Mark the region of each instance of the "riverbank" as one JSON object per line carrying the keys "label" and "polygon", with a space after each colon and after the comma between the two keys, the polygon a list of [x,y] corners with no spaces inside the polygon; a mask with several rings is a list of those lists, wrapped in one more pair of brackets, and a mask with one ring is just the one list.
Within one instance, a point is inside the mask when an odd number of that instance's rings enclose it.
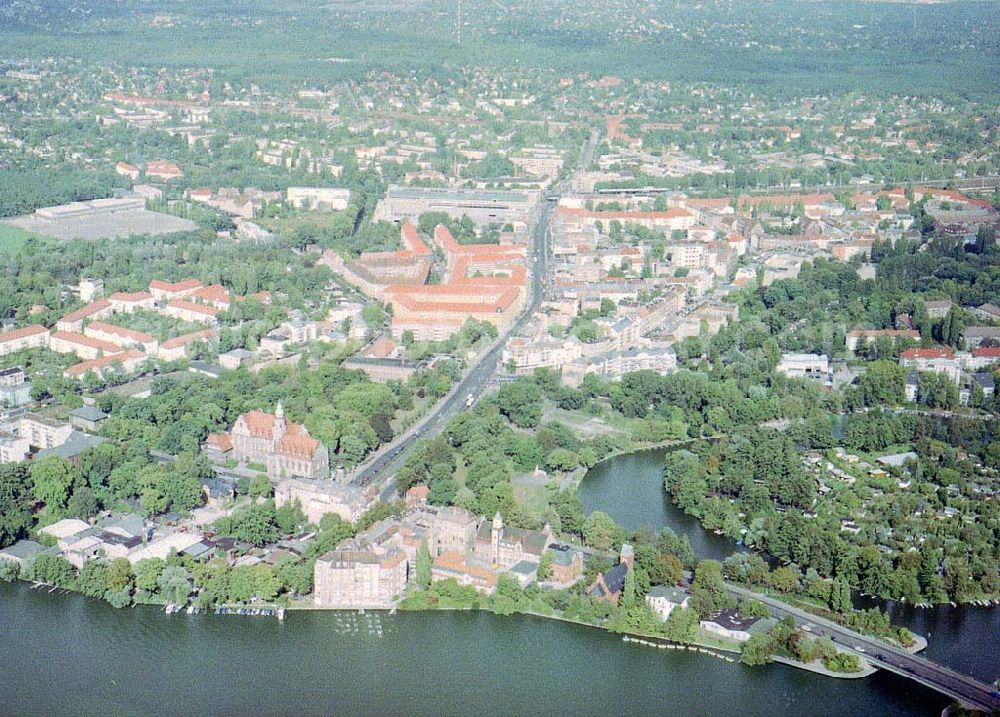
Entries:
{"label": "riverbank", "polygon": [[861,665],[861,671],[850,673],[842,673],[834,672],[829,670],[819,662],[809,663],[804,663],[783,656],[773,655],[771,661],[777,663],[787,665],[825,676],[843,679],[853,679],[866,678],[877,672],[879,668],[874,667],[873,665],[863,658],[859,661]]}
{"label": "riverbank", "polygon": [[210,615],[165,615],[162,609],[114,609],[101,601],[70,594],[43,594],[27,585],[0,583],[0,636],[5,646],[0,662],[5,678],[3,714],[12,717],[53,714],[183,717],[192,714],[221,717],[240,713],[326,717],[331,714],[370,714],[414,717],[483,717],[620,714],[650,717],[675,713],[680,705],[693,714],[769,717],[780,714],[837,717],[844,714],[890,714],[905,717],[926,717],[939,712],[948,702],[919,684],[901,688],[900,678],[883,671],[865,680],[832,680],[798,669],[744,669],[697,651],[660,649],[624,643],[620,636],[526,615],[503,617],[483,611],[432,611],[339,615],[326,611],[301,611],[280,623],[273,619],[230,620]]}
{"label": "riverbank", "polygon": [[[719,658],[732,663],[740,662],[739,658],[726,657],[715,653],[720,652],[736,655],[742,655],[742,644],[737,641],[728,641],[721,637],[705,635],[703,629],[699,627],[699,638],[689,642],[681,642],[667,639],[660,635],[638,632],[628,632],[618,633],[606,627],[555,614],[548,614],[536,611],[517,611],[514,616],[530,616],[588,628],[610,634],[621,634],[625,642],[665,649],[697,652]],[[303,604],[290,604],[288,611],[319,612],[384,612],[388,613],[481,612],[497,614],[488,609],[452,607],[410,609],[384,606],[348,609],[321,607]],[[811,664],[779,656],[772,656],[771,661],[829,677],[851,679],[869,676],[878,670],[862,659],[862,671],[854,673],[840,673],[828,670],[820,664]]]}
{"label": "riverbank", "polygon": [[[287,606],[250,604],[242,605],[227,605],[216,608],[202,609],[186,606],[148,604],[144,606],[160,608],[168,615],[205,615],[276,618],[282,623],[290,612],[312,613],[385,613],[391,615],[399,613],[413,613],[458,612],[498,614],[491,610],[480,608],[447,607],[418,609],[399,609],[398,605],[361,607],[349,609],[315,606],[308,600],[292,601]],[[511,616],[529,616],[582,627],[609,634],[622,636],[623,642],[667,650],[688,651],[715,657],[730,663],[737,663],[742,652],[741,643],[705,633],[702,628],[698,628],[698,638],[689,642],[670,640],[659,635],[639,632],[627,632],[619,633],[606,627],[556,614],[548,614],[536,611],[517,611]],[[860,673],[838,673],[830,671],[820,665],[813,665],[778,656],[772,656],[771,661],[829,677],[851,679],[868,676],[876,670],[862,660],[864,670]],[[49,593],[74,594],[87,598],[83,594],[70,590],[36,583],[30,587],[36,589],[50,587]],[[725,653],[736,657],[727,657]]]}

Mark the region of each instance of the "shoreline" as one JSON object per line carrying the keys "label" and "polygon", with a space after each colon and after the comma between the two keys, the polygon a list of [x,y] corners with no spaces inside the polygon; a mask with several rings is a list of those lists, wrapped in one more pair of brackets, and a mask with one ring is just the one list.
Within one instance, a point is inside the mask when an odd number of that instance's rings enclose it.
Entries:
{"label": "shoreline", "polygon": [[[624,642],[634,643],[659,649],[671,649],[677,651],[695,652],[715,657],[733,663],[740,663],[739,659],[733,659],[721,653],[727,653],[731,655],[741,655],[743,651],[735,646],[727,646],[695,640],[691,642],[679,642],[662,636],[631,632],[615,633],[607,628],[558,615],[529,611],[512,613],[510,617],[519,616],[527,616],[556,621],[588,628],[614,635],[620,634]],[[805,663],[789,658],[772,655],[769,662],[807,671],[823,676],[838,679],[858,679],[868,677],[879,670],[862,658],[862,668],[859,672],[847,673],[832,672],[821,665]],[[482,608],[429,608],[409,610],[383,606],[370,608],[336,608],[303,606],[288,606],[288,610],[336,612],[385,612],[389,614],[435,612],[484,612],[496,615],[498,614]],[[927,645],[925,639],[920,649]]]}
{"label": "shoreline", "polygon": [[[284,613],[297,611],[306,612],[334,612],[363,614],[367,612],[387,613],[392,616],[401,613],[463,612],[483,612],[500,617],[527,616],[576,625],[614,635],[620,634],[624,642],[638,644],[659,649],[668,649],[704,654],[733,663],[740,663],[740,659],[733,659],[724,654],[739,655],[743,652],[737,645],[711,644],[697,639],[690,642],[680,642],[658,635],[632,632],[616,633],[608,628],[562,616],[531,611],[517,611],[508,616],[504,616],[484,608],[438,608],[400,609],[399,605],[343,608],[320,607],[300,602],[283,605],[276,603],[268,606],[249,604],[241,606],[224,606],[231,611],[218,613],[215,608],[200,610],[193,614],[219,616],[234,615],[238,617],[276,617],[269,614],[255,614],[240,615],[238,609],[281,609],[283,621]],[[794,659],[773,654],[766,664],[775,663],[836,679],[860,679],[873,674],[879,670],[862,657],[860,671],[848,673],[830,671],[820,664],[803,663]],[[11,583],[25,583],[30,589],[49,588],[48,592],[56,591],[86,598],[91,597],[72,589],[46,585],[18,579]],[[188,614],[186,607],[173,612],[166,610],[169,606],[157,603],[132,603],[130,609],[139,606],[154,608],[167,614]],[[920,635],[916,635],[916,644],[907,650],[916,653],[927,647],[927,639]]]}

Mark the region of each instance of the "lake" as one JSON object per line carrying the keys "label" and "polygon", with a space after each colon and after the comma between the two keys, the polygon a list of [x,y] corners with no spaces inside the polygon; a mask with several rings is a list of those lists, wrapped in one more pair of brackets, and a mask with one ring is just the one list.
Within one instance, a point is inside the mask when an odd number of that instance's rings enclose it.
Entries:
{"label": "lake", "polygon": [[771,717],[778,715],[937,715],[948,700],[887,673],[856,681],[833,680],[779,665],[751,669],[702,654],[661,650],[625,643],[619,637],[599,630],[534,617],[442,612],[386,614],[304,611],[291,613],[283,624],[269,618],[204,615],[167,615],[152,606],[117,610],[102,602],[73,594],[49,594],[22,584],[0,584],[0,684],[3,688],[0,715],[80,714],[115,717],[137,715],[478,715],[731,715]]}
{"label": "lake", "polygon": [[[146,715],[325,715],[613,715],[826,716],[909,715],[938,716],[948,699],[899,676],[881,672],[861,680],[831,679],[781,665],[750,668],[701,654],[660,650],[629,643],[601,630],[528,616],[502,617],[483,612],[371,613],[292,611],[283,624],[273,619],[207,615],[167,615],[152,606],[120,610],[79,595],[32,590],[27,584],[0,584],[0,714],[7,716],[58,714],[117,716]],[[591,469],[579,492],[588,510],[603,509],[629,528],[668,526],[689,537],[698,556],[723,558],[735,548],[734,542],[708,532],[665,500],[660,475],[663,450],[616,457]],[[992,658],[1000,641],[1000,610],[942,607],[930,611],[888,604],[895,620],[931,637],[928,656],[987,679],[998,669]]]}
{"label": "lake", "polygon": [[[578,492],[586,511],[603,510],[628,529],[633,530],[646,526],[658,529],[669,527],[679,534],[688,537],[698,558],[723,559],[739,548],[734,541],[702,528],[697,520],[672,504],[663,487],[662,466],[669,448],[641,451],[611,458],[594,466],[583,479]],[[1000,649],[1000,608],[940,605],[930,608],[918,608],[907,604],[858,598],[858,607],[877,605],[887,610],[894,624],[904,625],[914,632],[929,637],[929,645],[925,655],[959,671],[989,682],[996,679],[1000,670],[997,654]]]}

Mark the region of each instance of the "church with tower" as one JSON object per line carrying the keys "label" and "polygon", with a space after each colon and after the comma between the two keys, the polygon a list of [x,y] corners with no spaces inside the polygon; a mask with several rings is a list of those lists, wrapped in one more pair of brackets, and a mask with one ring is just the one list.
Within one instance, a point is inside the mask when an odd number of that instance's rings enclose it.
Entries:
{"label": "church with tower", "polygon": [[273,414],[257,411],[253,411],[243,414],[236,420],[231,433],[232,457],[240,462],[261,464],[266,466],[268,476],[273,479],[295,477],[315,480],[329,478],[329,457],[327,448],[318,440],[310,436],[305,426],[285,420],[283,408],[279,401]]}

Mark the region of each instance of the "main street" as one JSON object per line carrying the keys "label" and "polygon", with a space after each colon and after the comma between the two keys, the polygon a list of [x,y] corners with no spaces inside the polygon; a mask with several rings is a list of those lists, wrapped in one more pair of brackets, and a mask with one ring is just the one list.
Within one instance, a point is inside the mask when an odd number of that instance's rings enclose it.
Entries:
{"label": "main street", "polygon": [[864,635],[826,619],[817,616],[768,596],[727,583],[729,593],[741,599],[753,599],[768,606],[777,617],[791,616],[799,625],[805,625],[812,634],[831,637],[840,647],[853,651],[873,665],[913,680],[955,699],[968,706],[983,710],[988,713],[1000,707],[1000,698],[995,688],[968,675],[964,675],[931,660],[906,651],[900,647],[876,638]]}
{"label": "main street", "polygon": [[[355,472],[350,482],[361,485],[377,480],[380,498],[384,501],[393,499],[395,492],[393,477],[405,458],[406,451],[423,436],[434,435],[444,428],[449,420],[467,407],[469,396],[476,400],[480,397],[495,373],[507,339],[523,329],[543,299],[548,257],[547,243],[549,222],[559,198],[569,185],[568,177],[557,184],[545,199],[538,218],[533,227],[528,258],[530,276],[528,301],[518,317],[478,359],[432,411],[380,452],[368,463]],[[577,165],[577,171],[587,168],[592,160],[600,134],[594,130],[582,149]]]}

